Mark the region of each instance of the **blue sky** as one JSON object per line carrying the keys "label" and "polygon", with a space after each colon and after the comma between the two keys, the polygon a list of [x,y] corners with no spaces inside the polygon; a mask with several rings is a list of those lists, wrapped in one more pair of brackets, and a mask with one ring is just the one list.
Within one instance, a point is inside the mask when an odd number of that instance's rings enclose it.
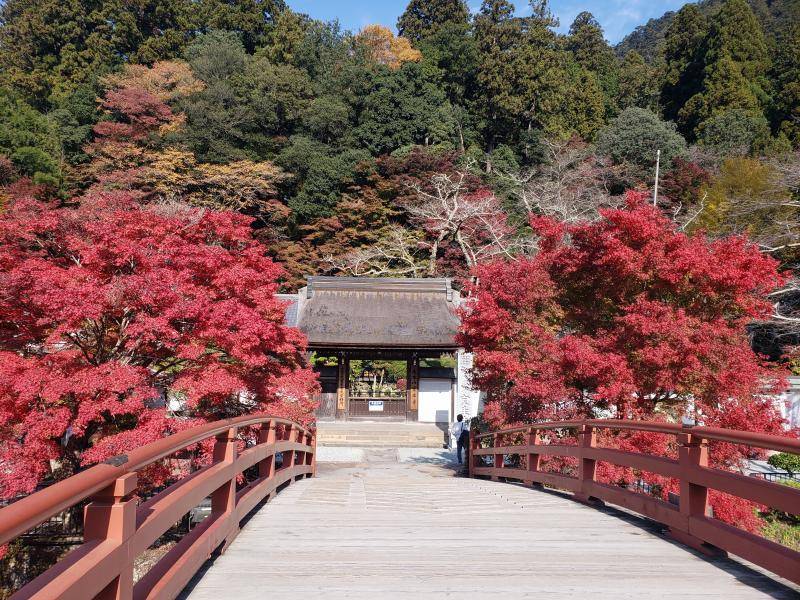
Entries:
{"label": "blue sky", "polygon": [[[551,8],[561,21],[560,31],[566,31],[576,15],[584,9],[592,12],[604,28],[606,37],[612,44],[618,42],[638,25],[646,22],[649,18],[661,16],[664,12],[680,8],[687,0],[551,0]],[[378,23],[394,28],[398,17],[404,10],[409,0],[287,0],[290,7],[296,11],[306,13],[316,19],[327,20],[338,19],[344,28],[356,31],[367,24]],[[524,14],[529,8],[527,0],[516,0],[518,14]],[[480,0],[467,0],[470,7],[474,12],[480,5]]]}

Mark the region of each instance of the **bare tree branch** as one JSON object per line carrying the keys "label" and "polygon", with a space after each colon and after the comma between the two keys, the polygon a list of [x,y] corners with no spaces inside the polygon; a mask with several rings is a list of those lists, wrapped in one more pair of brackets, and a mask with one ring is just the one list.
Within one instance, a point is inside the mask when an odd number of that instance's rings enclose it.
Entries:
{"label": "bare tree branch", "polygon": [[509,173],[499,174],[511,185],[524,213],[545,215],[566,223],[598,219],[599,209],[605,206],[617,206],[619,201],[611,197],[608,188],[609,166],[593,155],[589,146],[574,140],[545,140],[547,161],[533,170],[517,174]]}
{"label": "bare tree branch", "polygon": [[410,186],[415,193],[413,198],[406,201],[403,206],[410,216],[427,234],[426,244],[429,250],[428,275],[435,275],[436,263],[441,244],[446,240],[452,240],[460,249],[468,268],[489,257],[500,255],[512,258],[522,247],[514,229],[508,225],[506,216],[496,196],[487,189],[477,189],[467,168],[451,174],[443,173],[434,175],[426,185],[416,184]]}
{"label": "bare tree branch", "polygon": [[426,271],[424,260],[421,256],[421,248],[420,239],[408,230],[400,226],[396,226],[389,228],[386,236],[382,237],[376,244],[358,249],[340,256],[327,256],[325,260],[333,270],[353,276],[399,276],[416,278],[424,276]]}

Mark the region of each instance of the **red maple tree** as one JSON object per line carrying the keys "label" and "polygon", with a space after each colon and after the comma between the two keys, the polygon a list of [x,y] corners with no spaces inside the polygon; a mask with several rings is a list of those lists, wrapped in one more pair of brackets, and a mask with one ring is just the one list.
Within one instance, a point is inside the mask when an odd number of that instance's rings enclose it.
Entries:
{"label": "red maple tree", "polygon": [[[263,410],[308,422],[313,408],[309,395],[317,383],[304,358],[305,340],[300,332],[284,325],[285,305],[274,297],[282,269],[265,256],[265,248],[253,240],[248,219],[235,213],[208,211],[172,206],[142,206],[127,192],[92,193],[73,207],[53,206],[29,197],[17,198],[0,216],[0,497],[7,498],[30,492],[45,478],[65,476],[84,465],[141,445],[194,423]],[[182,418],[172,418],[164,403],[178,409]]]}
{"label": "red maple tree", "polygon": [[[537,256],[481,265],[474,272],[477,278],[470,291],[472,299],[462,316],[461,344],[475,354],[474,384],[488,394],[484,416],[491,426],[580,417],[603,417],[677,420],[686,414],[707,425],[780,433],[783,421],[767,392],[779,385],[782,377],[751,350],[746,331],[747,323],[770,315],[771,307],[765,296],[783,281],[775,262],[739,236],[710,242],[700,234],[684,235],[640,194],[630,193],[625,208],[603,210],[599,222],[566,225],[546,218],[532,218],[531,225],[540,238]],[[665,455],[673,451],[669,437],[656,434],[618,434],[602,443]],[[727,444],[713,444],[710,461],[717,466],[736,468],[741,464],[743,449]],[[633,471],[602,465],[600,478],[631,484]],[[731,520],[754,512],[721,500],[714,508]],[[670,482],[638,473],[665,492],[674,487]]]}

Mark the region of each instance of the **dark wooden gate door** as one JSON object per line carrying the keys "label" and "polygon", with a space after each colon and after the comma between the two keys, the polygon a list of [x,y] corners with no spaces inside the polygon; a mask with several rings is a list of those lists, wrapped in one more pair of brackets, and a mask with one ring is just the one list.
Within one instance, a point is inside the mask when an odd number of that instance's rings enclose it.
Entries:
{"label": "dark wooden gate door", "polygon": [[375,397],[359,397],[355,398],[351,397],[349,401],[349,418],[376,420],[381,420],[385,419],[394,420],[406,420],[406,397]]}

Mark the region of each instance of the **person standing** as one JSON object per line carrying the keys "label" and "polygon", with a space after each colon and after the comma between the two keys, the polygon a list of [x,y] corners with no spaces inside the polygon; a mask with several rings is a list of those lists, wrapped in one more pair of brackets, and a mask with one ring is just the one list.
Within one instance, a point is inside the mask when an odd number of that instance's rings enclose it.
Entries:
{"label": "person standing", "polygon": [[457,455],[458,463],[462,465],[462,451],[466,449],[465,455],[468,461],[469,447],[469,425],[467,421],[465,421],[463,415],[459,413],[456,420],[452,425],[450,429],[451,435],[455,438],[457,446]]}

